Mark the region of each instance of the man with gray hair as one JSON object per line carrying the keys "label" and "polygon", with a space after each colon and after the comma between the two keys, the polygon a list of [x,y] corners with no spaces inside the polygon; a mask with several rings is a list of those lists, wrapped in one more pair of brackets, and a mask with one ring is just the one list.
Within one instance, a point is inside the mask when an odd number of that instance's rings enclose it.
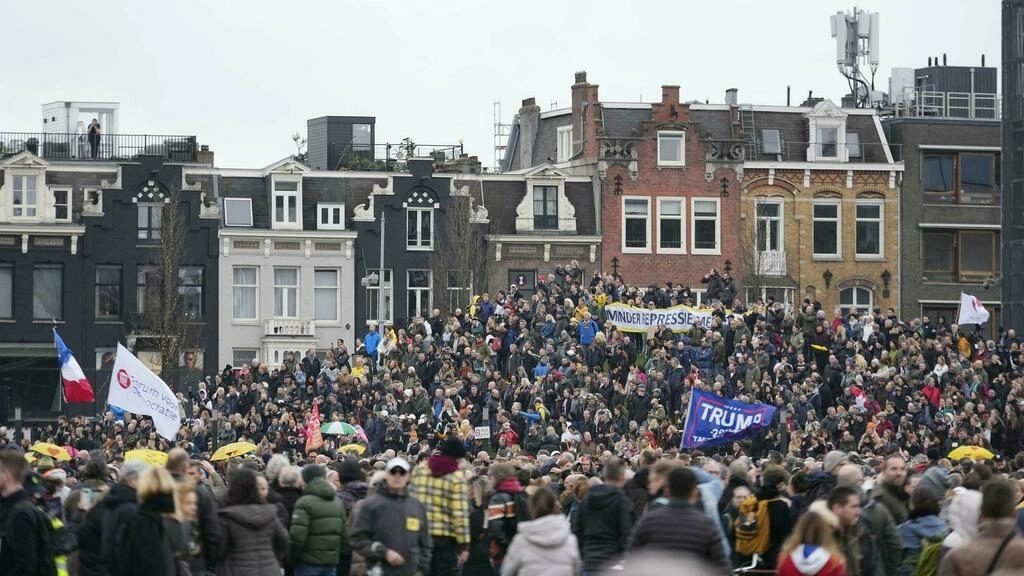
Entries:
{"label": "man with gray hair", "polygon": [[874,501],[868,501],[863,491],[864,472],[859,465],[844,463],[835,468],[836,486],[854,489],[861,496],[862,508],[856,523],[850,530],[860,541],[861,561],[860,559],[861,574],[879,574],[892,575],[896,574],[902,559],[902,551],[901,541],[894,521],[888,510]]}
{"label": "man with gray hair", "polygon": [[92,494],[91,498],[102,498],[99,502],[94,501],[77,532],[79,551],[79,573],[86,576],[92,574],[104,575],[108,573],[108,565],[112,566],[119,538],[118,528],[127,526],[129,518],[139,509],[136,491],[141,474],[150,466],[145,462],[134,460],[124,463],[119,471],[119,482],[113,485],[105,496],[101,493]]}

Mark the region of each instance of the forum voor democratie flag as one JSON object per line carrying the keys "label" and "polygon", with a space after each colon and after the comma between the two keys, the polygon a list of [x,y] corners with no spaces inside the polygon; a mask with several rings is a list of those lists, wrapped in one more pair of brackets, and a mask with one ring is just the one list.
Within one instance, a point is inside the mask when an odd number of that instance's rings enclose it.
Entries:
{"label": "forum voor democratie flag", "polygon": [[169,440],[174,439],[181,425],[177,398],[165,382],[150,370],[119,342],[112,374],[107,403],[132,413],[152,417],[157,431],[161,436]]}
{"label": "forum voor democratie flag", "polygon": [[80,366],[70,350],[54,328],[53,331],[63,385],[65,400],[70,403],[82,403],[95,402],[95,397],[93,389]]}
{"label": "forum voor democratie flag", "polygon": [[765,404],[749,404],[720,397],[710,393],[693,389],[684,426],[681,448],[690,449],[723,443],[745,438],[771,425],[776,408]]}
{"label": "forum voor democratie flag", "polygon": [[990,316],[989,312],[976,297],[962,292],[958,320],[958,325],[971,324],[976,324],[980,325],[985,323],[989,320]]}

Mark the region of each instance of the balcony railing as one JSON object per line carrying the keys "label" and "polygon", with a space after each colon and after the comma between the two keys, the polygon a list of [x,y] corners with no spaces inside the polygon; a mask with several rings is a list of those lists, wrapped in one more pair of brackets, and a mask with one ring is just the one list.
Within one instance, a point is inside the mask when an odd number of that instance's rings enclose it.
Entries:
{"label": "balcony railing", "polygon": [[913,91],[906,94],[901,101],[894,101],[886,111],[895,117],[963,118],[970,119],[993,119],[997,120],[1001,118],[1001,95],[994,93],[949,92],[930,91]]}
{"label": "balcony railing", "polygon": [[463,144],[446,144],[436,145],[405,142],[401,143],[365,144],[348,143],[342,144],[328,143],[328,158],[338,158],[338,165],[327,168],[361,171],[379,171],[398,172],[407,171],[407,161],[414,158],[433,158],[436,167],[459,160],[463,154]]}
{"label": "balcony railing", "polygon": [[761,276],[784,276],[787,274],[786,251],[759,251],[757,254],[757,274]]}
{"label": "balcony railing", "polygon": [[807,162],[809,157],[809,148],[813,147],[815,162],[838,162],[854,164],[869,163],[888,163],[887,149],[894,159],[900,157],[900,146],[896,144],[864,143],[850,143],[843,145],[832,143],[816,143],[785,141],[777,142],[766,142],[762,140],[755,140],[747,144],[750,154],[748,160],[782,162]]}
{"label": "balcony railing", "polygon": [[171,161],[196,161],[197,138],[193,136],[131,134],[102,134],[93,154],[93,148],[86,134],[61,134],[14,132],[0,132],[0,157],[9,156],[28,150],[35,155],[48,160],[64,160],[87,161],[95,160],[114,161],[129,160],[142,155],[157,155]]}
{"label": "balcony railing", "polygon": [[265,336],[311,337],[315,337],[315,323],[311,320],[289,319],[274,319],[265,319]]}

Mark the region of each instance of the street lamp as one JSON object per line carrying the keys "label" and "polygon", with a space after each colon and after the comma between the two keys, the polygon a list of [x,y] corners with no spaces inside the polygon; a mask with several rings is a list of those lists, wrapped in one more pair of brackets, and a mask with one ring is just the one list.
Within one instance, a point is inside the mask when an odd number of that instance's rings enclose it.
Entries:
{"label": "street lamp", "polygon": [[890,292],[889,287],[892,276],[890,272],[886,268],[881,274],[881,278],[883,282],[883,297],[889,298]]}
{"label": "street lamp", "polygon": [[724,263],[724,270],[726,274],[730,274],[732,269],[732,265],[731,261],[727,259]]}
{"label": "street lamp", "polygon": [[619,260],[617,257],[613,256],[610,261],[612,269],[613,275],[617,277],[618,276]]}
{"label": "street lamp", "polygon": [[827,268],[826,271],[822,275],[825,285],[826,290],[830,287],[834,274]]}

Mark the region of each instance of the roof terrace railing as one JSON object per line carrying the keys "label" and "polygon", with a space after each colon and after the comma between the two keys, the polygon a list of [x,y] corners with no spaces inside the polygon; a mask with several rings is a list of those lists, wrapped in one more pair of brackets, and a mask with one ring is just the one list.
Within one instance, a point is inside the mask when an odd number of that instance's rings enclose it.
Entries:
{"label": "roof terrace railing", "polygon": [[0,157],[14,155],[26,150],[43,159],[61,161],[115,161],[128,160],[143,155],[157,155],[172,161],[196,161],[198,147],[197,136],[134,134],[101,134],[98,141],[91,141],[87,134],[79,134],[12,132],[0,132]]}

